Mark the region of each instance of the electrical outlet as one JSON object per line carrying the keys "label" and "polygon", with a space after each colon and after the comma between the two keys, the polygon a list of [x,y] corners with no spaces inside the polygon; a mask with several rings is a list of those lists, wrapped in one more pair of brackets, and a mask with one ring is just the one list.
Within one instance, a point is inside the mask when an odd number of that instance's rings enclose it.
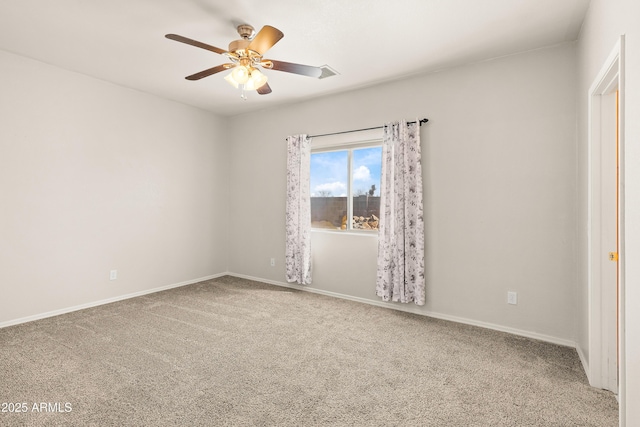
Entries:
{"label": "electrical outlet", "polygon": [[111,270],[109,276],[110,280],[116,280],[117,278],[117,270]]}
{"label": "electrical outlet", "polygon": [[275,266],[275,258],[271,258],[270,261],[270,266],[273,267]]}
{"label": "electrical outlet", "polygon": [[507,300],[508,304],[517,305],[517,292],[515,292],[509,291],[507,294]]}

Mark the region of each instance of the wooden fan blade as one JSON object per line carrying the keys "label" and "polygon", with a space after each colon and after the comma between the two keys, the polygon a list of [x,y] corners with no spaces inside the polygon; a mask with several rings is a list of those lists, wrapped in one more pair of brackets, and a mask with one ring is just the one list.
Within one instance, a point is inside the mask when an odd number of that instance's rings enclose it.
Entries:
{"label": "wooden fan blade", "polygon": [[282,32],[274,27],[266,25],[258,32],[254,38],[250,43],[247,48],[256,52],[262,55],[280,40],[284,35]]}
{"label": "wooden fan blade", "polygon": [[233,64],[223,64],[200,72],[186,77],[187,80],[198,80],[203,78],[217,73],[228,69],[234,66]]}
{"label": "wooden fan blade", "polygon": [[265,84],[258,88],[257,91],[258,94],[263,95],[271,93],[272,91],[268,83],[265,83]]}
{"label": "wooden fan blade", "polygon": [[174,34],[166,34],[165,37],[169,39],[187,44],[207,50],[220,54],[228,53],[227,51],[208,44],[203,43],[189,38]]}
{"label": "wooden fan blade", "polygon": [[273,66],[270,69],[292,73],[311,77],[318,78],[322,75],[322,69],[319,67],[310,66],[299,64],[273,60],[266,60],[262,62],[271,62]]}

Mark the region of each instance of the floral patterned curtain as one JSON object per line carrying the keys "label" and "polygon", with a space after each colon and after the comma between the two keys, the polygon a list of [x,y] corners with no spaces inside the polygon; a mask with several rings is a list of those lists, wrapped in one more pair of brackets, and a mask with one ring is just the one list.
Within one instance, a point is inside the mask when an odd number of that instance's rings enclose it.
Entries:
{"label": "floral patterned curtain", "polygon": [[424,252],[424,234],[422,177],[419,121],[409,124],[405,121],[388,124],[384,126],[381,186],[381,210],[380,214],[376,290],[377,295],[385,301],[413,302],[418,305],[425,305]]}
{"label": "floral patterned curtain", "polygon": [[296,282],[300,284],[311,284],[311,251],[310,247],[311,233],[310,194],[310,171],[311,141],[307,135],[295,135],[287,137],[287,188],[286,211],[286,249],[285,256],[286,278],[288,282]]}

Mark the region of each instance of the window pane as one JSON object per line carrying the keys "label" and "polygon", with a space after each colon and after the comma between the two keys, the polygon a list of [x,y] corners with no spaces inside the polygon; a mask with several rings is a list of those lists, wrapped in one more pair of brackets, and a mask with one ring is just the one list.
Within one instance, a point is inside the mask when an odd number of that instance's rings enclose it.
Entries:
{"label": "window pane", "polygon": [[353,171],[352,181],[353,189],[353,216],[352,229],[378,230],[378,219],[380,215],[380,194],[381,172],[382,147],[378,146],[377,147],[354,149],[352,153]]}
{"label": "window pane", "polygon": [[312,227],[319,228],[346,229],[348,178],[347,158],[348,160],[348,151],[337,151],[333,152],[311,153],[310,181],[311,191],[311,217]]}

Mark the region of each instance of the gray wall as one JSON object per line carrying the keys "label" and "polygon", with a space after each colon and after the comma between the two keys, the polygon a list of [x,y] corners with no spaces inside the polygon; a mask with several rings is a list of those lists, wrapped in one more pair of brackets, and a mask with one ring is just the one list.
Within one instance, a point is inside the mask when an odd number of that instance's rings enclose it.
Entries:
{"label": "gray wall", "polygon": [[[300,104],[238,116],[230,120],[231,178],[229,272],[283,283],[286,135],[301,133],[315,134],[375,126],[395,119],[429,117],[429,123],[421,128],[425,195],[427,270],[427,305],[403,307],[417,312],[522,332],[563,343],[573,343],[575,324],[575,234],[576,186],[575,45],[569,44],[401,80],[342,94],[315,99]],[[377,237],[313,231],[312,240],[314,279],[311,289],[377,302],[375,294]],[[506,305],[507,290],[518,291],[518,306]],[[275,268],[268,265],[271,256],[277,259]]]}
{"label": "gray wall", "polygon": [[[0,324],[124,296],[225,272],[227,268],[228,186],[227,174],[228,152],[224,121],[206,112],[0,51],[0,115],[2,122],[0,130]],[[110,281],[108,272],[118,269],[118,280]]]}

